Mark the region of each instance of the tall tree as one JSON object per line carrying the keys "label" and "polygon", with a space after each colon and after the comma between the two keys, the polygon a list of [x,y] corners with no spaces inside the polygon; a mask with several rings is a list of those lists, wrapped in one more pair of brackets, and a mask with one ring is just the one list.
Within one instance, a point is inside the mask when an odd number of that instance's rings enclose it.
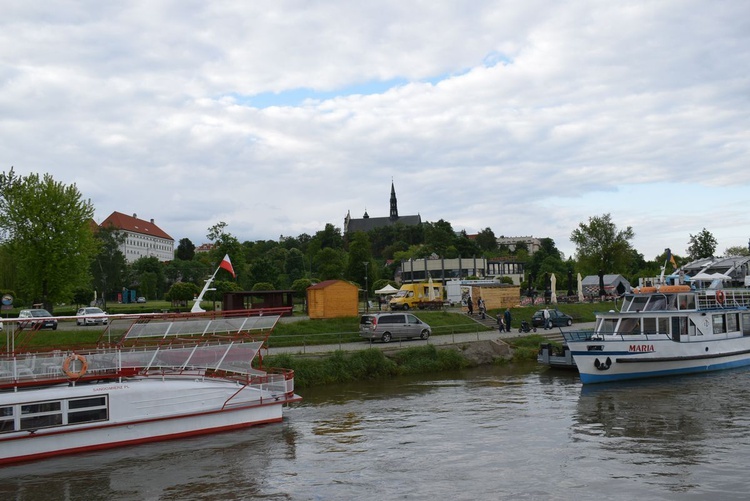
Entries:
{"label": "tall tree", "polygon": [[184,261],[191,261],[195,255],[195,246],[190,239],[186,238],[182,238],[179,242],[178,246],[176,250],[176,257]]}
{"label": "tall tree", "polygon": [[90,200],[83,200],[76,186],[55,182],[51,175],[45,174],[41,179],[38,173],[19,178],[11,167],[9,173],[0,173],[0,237],[8,241],[18,272],[17,288],[28,300],[43,302],[48,309],[57,301],[69,301],[77,288],[90,286],[90,262],[96,251],[92,227],[94,210]]}
{"label": "tall tree", "polygon": [[[349,245],[348,260],[346,271],[346,277],[350,280],[361,285],[363,287],[372,285],[374,281],[373,276],[376,271],[372,257],[369,236],[363,232],[356,232],[353,236]],[[367,280],[364,279],[367,275]]]}
{"label": "tall tree", "polygon": [[424,223],[424,243],[428,248],[430,253],[434,253],[440,256],[446,255],[448,247],[455,244],[456,237],[454,232],[450,223],[441,219],[434,223]]}
{"label": "tall tree", "polygon": [[688,250],[689,257],[693,260],[696,260],[714,256],[715,251],[718,244],[712,233],[703,228],[702,231],[695,235],[690,234]]}
{"label": "tall tree", "polygon": [[635,236],[631,227],[619,231],[612,221],[610,213],[605,215],[591,217],[588,224],[580,223],[578,228],[572,232],[570,239],[576,246],[576,253],[581,273],[590,274],[597,274],[600,270],[605,273],[620,272],[629,269],[629,261],[632,256],[630,240]]}
{"label": "tall tree", "polygon": [[124,254],[120,250],[120,246],[128,236],[112,225],[108,227],[100,228],[95,232],[95,238],[98,245],[98,252],[91,264],[91,271],[93,278],[94,289],[102,293],[105,301],[113,298],[113,294],[123,288],[127,270],[127,262]]}
{"label": "tall tree", "polygon": [[495,252],[498,250],[498,246],[497,239],[493,231],[488,227],[478,233],[476,237],[476,243],[479,247],[481,249],[486,252]]}

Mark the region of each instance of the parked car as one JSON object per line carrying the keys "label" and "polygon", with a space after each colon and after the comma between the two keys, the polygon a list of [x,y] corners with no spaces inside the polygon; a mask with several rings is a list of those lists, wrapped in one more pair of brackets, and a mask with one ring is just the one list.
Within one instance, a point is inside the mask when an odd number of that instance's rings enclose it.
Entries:
{"label": "parked car", "polygon": [[76,322],[77,325],[94,325],[98,324],[103,325],[108,325],[108,320],[107,313],[100,308],[96,307],[83,307],[78,310],[76,314],[77,317]]}
{"label": "parked car", "polygon": [[141,296],[142,297],[138,297],[136,301],[138,303],[146,303],[146,298]]}
{"label": "parked car", "polygon": [[426,341],[431,334],[431,329],[429,325],[422,321],[414,315],[409,313],[376,313],[372,314],[363,315],[360,320],[360,335],[365,338],[372,340],[380,339],[382,342],[387,343],[395,338],[411,338],[418,337]]}
{"label": "parked car", "polygon": [[572,325],[573,321],[572,317],[556,309],[543,309],[535,312],[532,317],[532,327],[543,327],[547,329],[555,327],[569,326]]}
{"label": "parked car", "polygon": [[37,328],[42,329],[49,328],[56,331],[59,322],[53,318],[52,314],[45,309],[25,309],[20,311],[18,316],[19,322],[18,320],[19,327],[26,327],[30,326],[33,327],[40,323],[42,325]]}

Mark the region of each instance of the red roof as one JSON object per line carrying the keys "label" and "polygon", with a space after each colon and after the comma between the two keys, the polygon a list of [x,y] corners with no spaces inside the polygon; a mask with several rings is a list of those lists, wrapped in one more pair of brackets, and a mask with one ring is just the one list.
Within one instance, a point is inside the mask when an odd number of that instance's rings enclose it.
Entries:
{"label": "red roof", "polygon": [[130,216],[115,211],[101,223],[101,227],[113,226],[121,230],[144,235],[148,235],[169,240],[173,240],[171,236],[155,225],[152,218],[150,222],[137,218],[136,215]]}

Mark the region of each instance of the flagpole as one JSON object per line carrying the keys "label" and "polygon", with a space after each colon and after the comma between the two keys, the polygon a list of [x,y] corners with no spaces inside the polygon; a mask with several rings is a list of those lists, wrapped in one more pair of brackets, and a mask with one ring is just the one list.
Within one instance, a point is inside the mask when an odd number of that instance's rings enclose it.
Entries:
{"label": "flagpole", "polygon": [[207,311],[201,308],[200,304],[205,294],[209,290],[216,290],[214,289],[209,289],[210,284],[213,282],[216,275],[221,267],[221,263],[219,266],[210,278],[206,280],[205,284],[201,292],[198,297],[194,300],[194,304],[191,309],[191,313],[197,313],[204,312]]}

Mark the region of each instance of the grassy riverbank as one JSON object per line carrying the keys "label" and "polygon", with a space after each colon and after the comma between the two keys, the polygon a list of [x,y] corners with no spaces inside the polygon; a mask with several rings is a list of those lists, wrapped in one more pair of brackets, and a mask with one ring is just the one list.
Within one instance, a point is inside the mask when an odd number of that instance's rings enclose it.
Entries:
{"label": "grassy riverbank", "polygon": [[[455,370],[476,366],[475,362],[464,356],[463,351],[454,347],[442,348],[430,344],[424,346],[412,347],[387,354],[382,350],[373,348],[350,352],[338,351],[322,356],[307,356],[287,354],[268,356],[264,358],[264,367],[282,367],[295,370],[295,387],[303,388],[330,384],[389,378],[396,376]],[[499,364],[535,362],[539,345],[547,339],[537,334],[508,340],[514,352],[511,358],[496,358],[495,363]]]}

